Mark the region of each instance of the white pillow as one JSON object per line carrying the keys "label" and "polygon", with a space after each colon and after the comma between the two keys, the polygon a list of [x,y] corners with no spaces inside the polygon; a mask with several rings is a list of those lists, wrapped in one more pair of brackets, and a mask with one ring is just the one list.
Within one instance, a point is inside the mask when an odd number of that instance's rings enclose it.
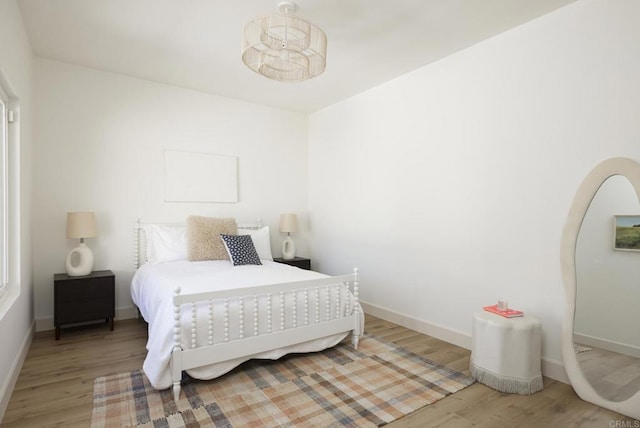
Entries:
{"label": "white pillow", "polygon": [[144,226],[147,247],[146,256],[148,262],[154,264],[182,260],[187,260],[187,229],[186,225],[170,225],[148,224]]}
{"label": "white pillow", "polygon": [[270,233],[269,228],[270,227],[266,226],[259,229],[246,229],[238,228],[238,235],[250,235],[252,239],[255,248],[261,260],[268,260],[273,261],[270,242]]}

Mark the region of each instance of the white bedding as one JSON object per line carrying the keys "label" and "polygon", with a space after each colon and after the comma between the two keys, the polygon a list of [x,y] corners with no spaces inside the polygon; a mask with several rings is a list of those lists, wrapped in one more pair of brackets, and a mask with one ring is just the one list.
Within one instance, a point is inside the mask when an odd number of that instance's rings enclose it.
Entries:
{"label": "white bedding", "polygon": [[[149,323],[148,353],[142,368],[155,389],[165,389],[172,385],[169,365],[173,343],[173,290],[179,286],[182,294],[187,294],[218,290],[240,289],[255,286],[307,280],[326,277],[322,274],[262,259],[263,265],[234,266],[228,261],[207,261],[199,262],[179,261],[157,264],[146,264],[139,268],[133,278],[131,286],[131,295],[142,316]],[[316,297],[320,302],[320,309],[328,299],[333,305],[331,311],[353,312],[354,303],[353,296],[342,286],[339,291],[331,288],[329,297],[323,292],[309,298],[308,314],[313,317],[317,316],[322,320],[326,319],[326,312],[315,309]],[[253,335],[253,299],[243,300],[245,319],[240,320],[240,299],[229,299],[229,340],[240,338],[240,326],[244,327],[244,338]],[[251,358],[276,359],[290,352],[314,352],[333,346],[342,340],[348,333],[343,333],[268,352],[255,355]],[[210,379],[224,374],[251,357],[245,357],[186,371],[190,376],[200,379]],[[223,315],[223,302],[214,302],[214,343],[222,342],[224,338]],[[197,307],[198,319],[197,345],[207,344],[207,304]],[[265,294],[258,298],[260,334],[268,332],[266,309],[268,298]],[[191,310],[184,306],[181,311],[183,347],[189,345],[184,338],[189,338],[188,330],[191,320]],[[300,292],[297,298],[296,325],[304,324],[304,296]],[[281,327],[279,313],[272,316],[272,331],[276,331]],[[291,328],[295,322],[290,314],[286,317],[285,328]],[[279,295],[272,295],[273,308],[279,308]],[[286,298],[285,307],[293,307],[293,296]],[[342,307],[337,309],[336,301],[341,301]],[[337,292],[343,297],[338,300]]]}

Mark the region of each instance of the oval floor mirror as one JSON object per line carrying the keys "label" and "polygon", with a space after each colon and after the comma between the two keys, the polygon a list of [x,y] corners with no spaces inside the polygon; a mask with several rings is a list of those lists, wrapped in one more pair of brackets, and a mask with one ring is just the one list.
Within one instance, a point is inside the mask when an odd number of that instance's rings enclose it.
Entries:
{"label": "oval floor mirror", "polygon": [[[566,309],[562,334],[562,351],[565,369],[575,391],[584,400],[634,418],[640,418],[640,332],[637,315],[640,311],[640,277],[635,273],[621,273],[621,266],[628,266],[635,270],[640,264],[640,251],[616,251],[630,248],[619,248],[615,243],[616,233],[621,233],[623,226],[616,232],[616,220],[638,220],[640,213],[640,164],[628,158],[611,158],[597,165],[581,183],[574,198],[562,235],[561,246],[561,267],[566,296]],[[601,311],[597,306],[577,308],[577,302],[594,301],[599,300]],[[576,257],[594,251],[603,251],[585,261]],[[637,206],[637,211],[630,213],[616,212],[621,206],[633,210]],[[625,204],[612,203],[614,196],[625,199]],[[605,325],[609,325],[610,337],[603,333]],[[592,317],[591,325],[584,324],[581,320]],[[604,236],[609,236],[601,249],[599,244]],[[618,288],[625,290],[620,296],[613,295]],[[601,293],[600,297],[591,295],[594,289]],[[598,231],[592,237],[591,230]]]}

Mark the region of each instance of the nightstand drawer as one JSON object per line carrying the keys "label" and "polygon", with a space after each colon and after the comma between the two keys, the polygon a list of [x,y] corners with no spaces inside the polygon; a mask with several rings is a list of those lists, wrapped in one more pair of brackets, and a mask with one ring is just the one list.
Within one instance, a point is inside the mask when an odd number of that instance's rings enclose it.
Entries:
{"label": "nightstand drawer", "polygon": [[82,281],[69,281],[62,283],[56,282],[54,291],[58,301],[64,302],[71,301],[71,302],[84,301],[102,297],[108,298],[114,295],[113,278],[106,277],[102,278],[88,278]]}
{"label": "nightstand drawer", "polygon": [[92,299],[84,301],[69,302],[62,307],[56,307],[55,321],[57,325],[68,324],[89,321],[99,319],[105,319],[114,317],[114,308],[112,300],[108,299]]}

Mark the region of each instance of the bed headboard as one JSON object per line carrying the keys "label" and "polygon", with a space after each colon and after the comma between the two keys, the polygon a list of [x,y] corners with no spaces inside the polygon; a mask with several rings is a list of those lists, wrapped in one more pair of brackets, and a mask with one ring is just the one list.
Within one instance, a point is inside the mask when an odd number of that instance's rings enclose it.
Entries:
{"label": "bed headboard", "polygon": [[[147,261],[146,252],[147,246],[144,226],[152,224],[170,226],[186,226],[186,223],[166,222],[144,222],[137,218],[134,223],[133,262],[134,270],[136,270]],[[253,223],[238,223],[238,230],[244,229],[246,230],[259,229],[263,226],[261,221],[259,218]]]}

